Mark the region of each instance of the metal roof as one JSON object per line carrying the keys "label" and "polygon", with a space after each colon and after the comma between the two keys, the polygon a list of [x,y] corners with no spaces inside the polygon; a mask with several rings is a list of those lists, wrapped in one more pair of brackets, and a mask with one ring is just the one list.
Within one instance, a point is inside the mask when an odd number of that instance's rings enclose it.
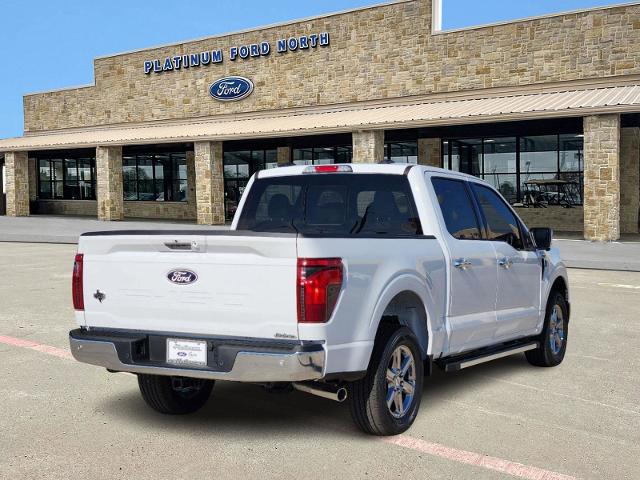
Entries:
{"label": "metal roof", "polygon": [[154,123],[99,127],[28,134],[23,137],[0,140],[0,151],[9,151],[93,147],[97,146],[225,140],[295,136],[323,133],[338,133],[359,130],[436,126],[570,116],[579,116],[608,113],[640,112],[640,85],[575,89],[562,91],[505,95],[491,97],[425,101],[413,103],[342,107],[331,110],[302,112],[298,111],[232,116],[166,123]]}

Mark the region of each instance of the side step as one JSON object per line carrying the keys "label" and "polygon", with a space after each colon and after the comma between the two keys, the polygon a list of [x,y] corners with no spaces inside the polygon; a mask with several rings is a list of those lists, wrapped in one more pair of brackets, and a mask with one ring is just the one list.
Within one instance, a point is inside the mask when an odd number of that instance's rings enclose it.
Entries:
{"label": "side step", "polygon": [[452,372],[461,370],[473,366],[490,361],[539,348],[539,342],[529,340],[525,342],[511,343],[489,348],[468,352],[464,354],[441,359],[436,362],[446,372]]}

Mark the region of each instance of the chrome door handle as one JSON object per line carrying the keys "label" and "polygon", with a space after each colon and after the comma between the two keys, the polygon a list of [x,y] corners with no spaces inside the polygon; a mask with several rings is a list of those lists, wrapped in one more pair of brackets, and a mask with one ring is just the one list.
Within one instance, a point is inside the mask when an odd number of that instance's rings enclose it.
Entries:
{"label": "chrome door handle", "polygon": [[504,267],[502,268],[508,269],[512,267],[513,265],[513,261],[511,258],[505,257],[498,261],[499,266]]}
{"label": "chrome door handle", "polygon": [[461,259],[454,260],[454,267],[455,267],[462,270],[466,270],[472,267],[472,262],[464,258],[459,258]]}

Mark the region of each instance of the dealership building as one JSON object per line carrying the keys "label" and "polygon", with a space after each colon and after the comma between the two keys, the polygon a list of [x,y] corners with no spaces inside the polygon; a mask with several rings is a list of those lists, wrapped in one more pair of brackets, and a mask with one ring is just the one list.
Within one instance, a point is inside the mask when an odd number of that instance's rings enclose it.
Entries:
{"label": "dealership building", "polygon": [[222,224],[232,216],[250,176],[258,170],[286,165],[389,161],[437,166],[478,175],[499,189],[529,226],[549,226],[561,231],[583,232],[586,239],[609,241],[628,233],[638,233],[640,192],[640,2],[453,30],[441,29],[441,3],[437,0],[401,0],[364,8],[94,59],[95,84],[24,96],[24,136],[0,140],[0,165],[3,169],[3,212],[14,217],[39,214],[95,216],[106,221],[140,218],[192,221],[201,224]]}

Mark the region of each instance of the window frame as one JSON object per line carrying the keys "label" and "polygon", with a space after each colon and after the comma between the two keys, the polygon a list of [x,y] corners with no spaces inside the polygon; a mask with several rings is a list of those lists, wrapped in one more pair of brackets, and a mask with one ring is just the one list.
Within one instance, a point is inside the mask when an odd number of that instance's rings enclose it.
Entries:
{"label": "window frame", "polygon": [[[126,167],[134,167],[135,179],[123,179],[123,201],[128,202],[159,202],[168,203],[185,204],[189,202],[189,186],[187,158],[187,152],[178,152],[174,151],[165,153],[149,152],[124,153],[123,158],[123,175],[124,173],[124,159],[135,158],[135,165],[126,165]],[[185,181],[187,186],[184,200],[166,199],[168,192],[173,196],[173,187],[175,183],[180,184]],[[144,180],[140,180],[140,160],[142,157],[151,159],[151,165],[150,166],[152,174],[151,178]],[[140,199],[140,182],[151,182],[153,189],[154,200]],[[174,163],[180,160],[180,156],[184,157],[186,169],[184,179],[178,174],[177,179],[173,174],[174,170],[180,172],[174,169]],[[136,198],[126,198],[124,185],[131,182],[135,184],[135,194]],[[170,174],[168,178],[165,174],[163,163],[159,161],[158,157],[165,157],[167,155],[171,164],[169,170]],[[155,171],[159,168],[163,170],[162,178],[158,179]],[[159,193],[163,193],[165,197],[165,199],[157,199]],[[158,188],[158,182],[162,183],[162,192]],[[172,187],[167,190],[167,186]]]}
{"label": "window frame", "polygon": [[[225,220],[232,220],[238,207],[249,182],[253,175],[259,171],[278,167],[277,158],[277,148],[232,148],[223,151],[223,197]],[[239,153],[240,152],[247,153],[249,159],[247,163],[248,171],[248,176],[227,176],[225,166],[225,158],[227,154]],[[237,200],[229,200],[229,194],[232,190],[237,196]],[[260,152],[261,159],[256,160],[255,152]],[[237,164],[233,164],[236,166],[235,171],[238,172]],[[268,156],[273,154],[273,159]],[[275,165],[269,168],[268,165]],[[273,162],[268,160],[276,160]]]}
{"label": "window frame", "polygon": [[487,240],[487,234],[484,223],[481,219],[477,201],[474,195],[467,179],[461,178],[455,178],[448,176],[434,175],[429,177],[431,183],[431,187],[437,198],[437,192],[433,180],[443,180],[447,181],[458,182],[462,184],[472,209],[480,235],[480,238],[457,238],[450,232],[441,206],[439,202],[437,202],[440,215],[445,228],[444,229],[451,238],[457,241],[482,241]]}
{"label": "window frame", "polygon": [[[308,147],[302,146],[298,146],[290,148],[290,155],[291,163],[298,166],[311,165],[336,164],[336,160],[338,157],[339,150],[343,154],[348,152],[348,161],[338,163],[338,164],[347,163],[351,163],[353,160],[353,145],[349,144],[338,144],[334,145],[320,146],[316,145]],[[296,150],[310,152],[311,156],[310,163],[295,163],[298,162],[305,162],[308,160],[297,160],[293,157]],[[330,149],[332,153],[332,161],[329,163],[317,163],[325,159],[318,158],[318,153],[326,152]]]}
{"label": "window frame", "polygon": [[[96,163],[95,156],[84,154],[76,156],[65,154],[57,155],[38,155],[33,157],[36,163],[37,193],[36,193],[38,201],[97,201],[97,192]],[[91,177],[89,181],[81,179],[80,171],[84,168],[80,166],[81,161],[89,160],[89,169]],[[79,198],[72,198],[66,195],[67,185],[77,188]],[[46,162],[49,173],[48,181],[41,178],[41,162]],[[69,179],[67,174],[70,166],[66,165],[72,161],[75,162],[75,179]],[[84,197],[81,184],[90,183],[92,194],[90,197]],[[54,174],[56,164],[61,165],[62,179],[58,179]],[[43,184],[49,184],[49,199],[42,196],[43,192],[42,188]],[[58,186],[54,187],[55,183],[61,185],[62,192],[62,196],[55,196],[54,192],[58,191]]]}
{"label": "window frame", "polygon": [[[495,173],[499,175],[515,176],[515,203],[524,202],[525,192],[523,187],[526,173],[522,171],[522,156],[523,152],[522,145],[523,139],[539,137],[556,137],[556,148],[555,152],[556,162],[555,171],[546,170],[538,172],[529,172],[528,176],[535,175],[552,175],[559,180],[568,175],[578,175],[576,183],[578,188],[578,203],[573,204],[574,208],[584,206],[584,143],[579,151],[581,156],[578,160],[578,170],[561,170],[561,159],[562,153],[572,150],[563,150],[563,146],[571,136],[582,139],[582,132],[567,132],[543,134],[498,134],[458,137],[442,137],[441,142],[441,155],[440,164],[442,168],[452,171],[453,160],[452,155],[453,143],[468,140],[480,140],[480,174],[472,176],[485,181],[492,174],[485,171],[485,146],[488,140],[506,138],[515,138],[515,172],[505,173]],[[464,171],[460,170],[458,172],[473,175]]]}
{"label": "window frame", "polygon": [[535,251],[535,246],[527,248],[525,236],[530,234],[528,229],[513,207],[506,201],[500,192],[496,190],[493,186],[487,183],[471,180],[467,180],[474,202],[477,212],[481,219],[483,235],[483,240],[493,242],[509,243],[500,240],[496,240],[489,238],[489,225],[485,214],[479,199],[475,190],[473,187],[474,184],[487,189],[496,194],[498,198],[507,208],[511,212],[515,219],[520,233],[522,248],[516,248],[509,244],[517,251]]}

